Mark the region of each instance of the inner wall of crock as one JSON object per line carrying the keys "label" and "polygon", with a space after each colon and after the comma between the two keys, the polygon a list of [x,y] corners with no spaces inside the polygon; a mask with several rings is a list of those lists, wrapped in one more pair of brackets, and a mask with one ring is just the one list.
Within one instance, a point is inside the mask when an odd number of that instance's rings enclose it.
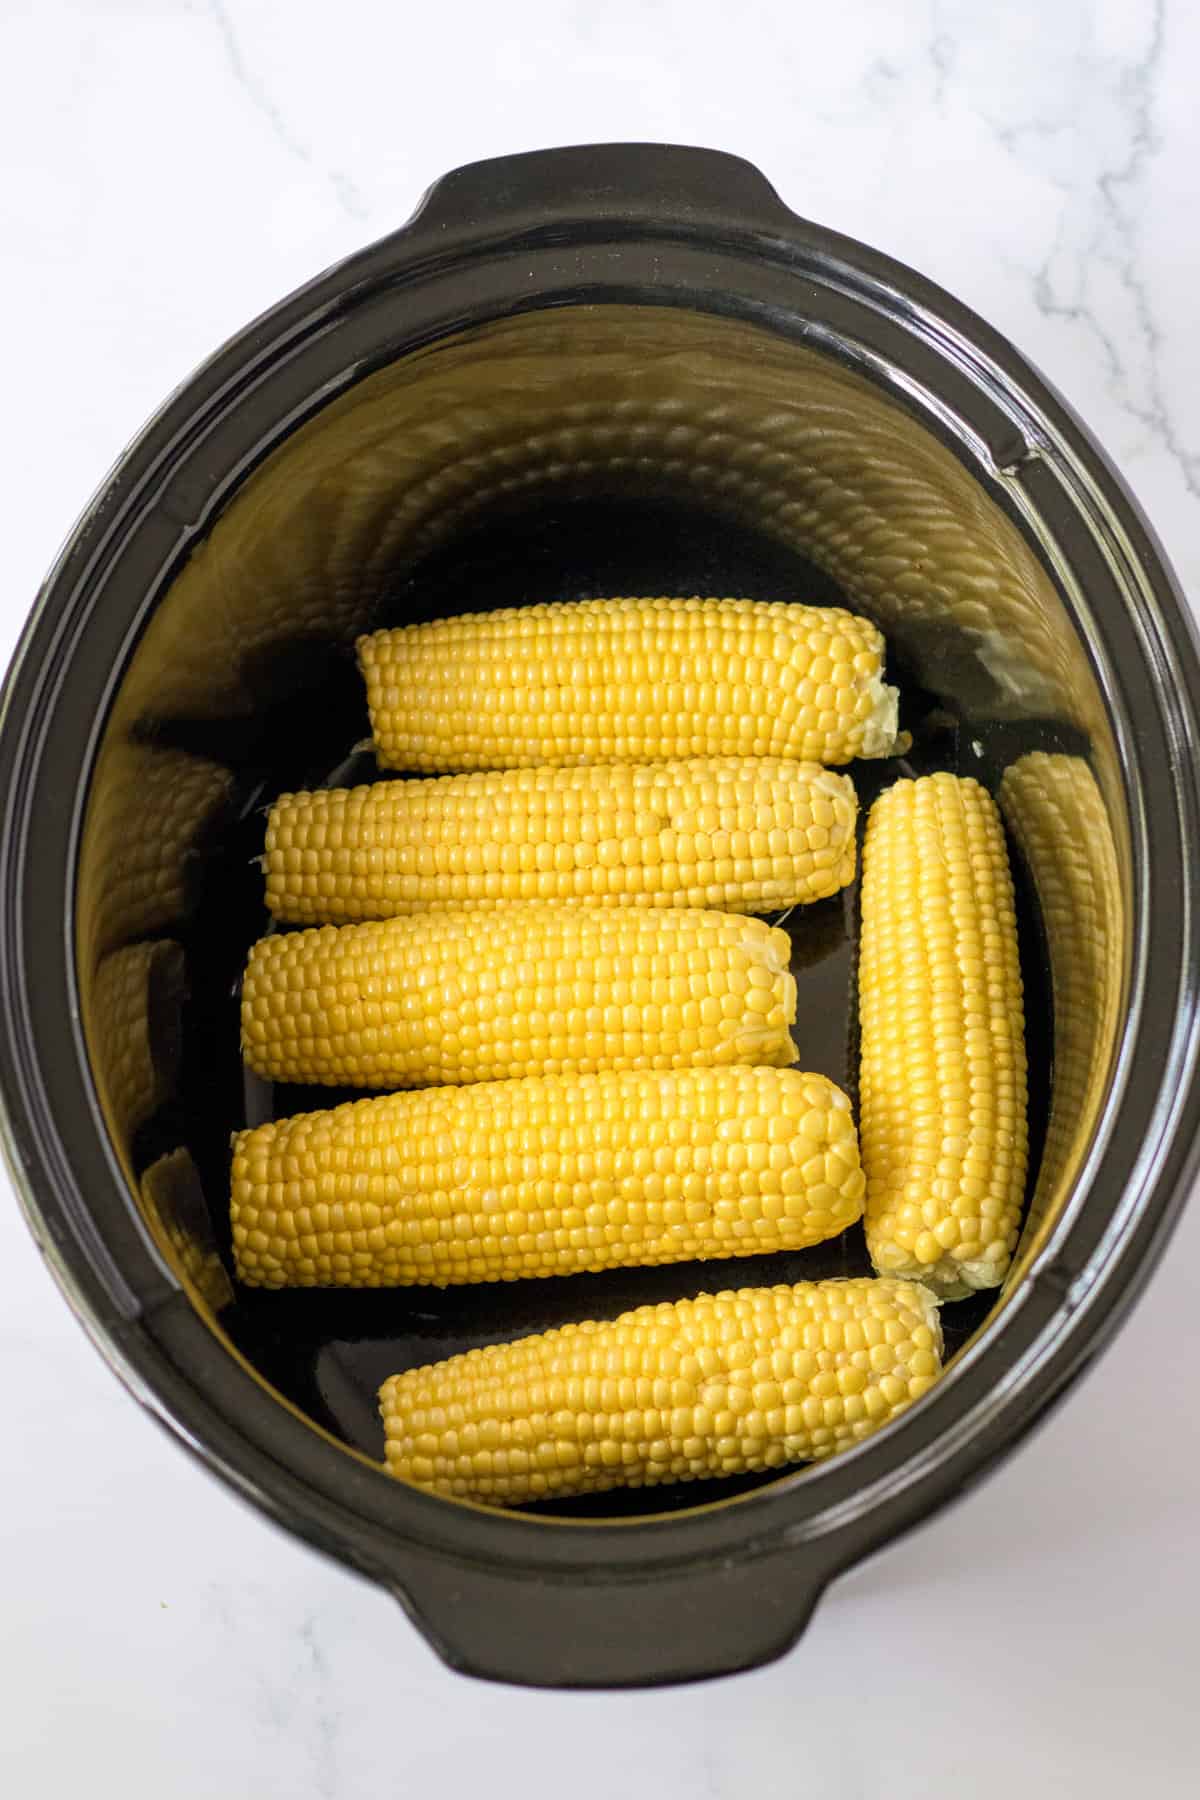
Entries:
{"label": "inner wall of crock", "polygon": [[[268,927],[258,866],[265,803],[283,789],[373,777],[366,709],[351,645],[361,630],[464,610],[619,593],[720,594],[850,605],[882,627],[913,748],[903,761],[852,767],[863,805],[895,774],[946,768],[978,776],[1000,796],[1013,847],[1027,996],[1032,1151],[1027,1222],[1014,1280],[1063,1206],[1098,1114],[1121,1025],[1127,882],[1124,821],[1111,730],[1086,656],[1048,573],[969,459],[857,370],[757,325],[666,308],[599,306],[527,313],[426,347],[367,377],[286,439],[243,486],[161,598],[126,670],[95,767],[80,858],[77,943],[85,1030],[109,1130],[147,1224],[193,1300],[271,1385],[327,1430],[376,1459],[383,1451],[374,1393],[384,1376],[476,1344],[720,1286],[868,1272],[862,1233],[794,1255],[447,1290],[261,1292],[233,1282],[227,1204],[231,1130],[345,1096],[248,1082],[238,1052],[237,982],[248,945]],[[792,916],[801,1060],[855,1091],[854,960],[856,892]],[[575,1503],[593,1516],[670,1509],[736,1491],[728,1482]],[[990,1294],[942,1311],[951,1351],[982,1325],[1000,1297]]]}

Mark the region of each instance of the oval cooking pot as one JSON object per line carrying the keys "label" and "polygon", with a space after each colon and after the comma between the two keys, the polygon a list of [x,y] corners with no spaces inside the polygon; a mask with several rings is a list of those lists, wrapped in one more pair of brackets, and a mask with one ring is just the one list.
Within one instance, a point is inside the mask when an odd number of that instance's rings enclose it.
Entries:
{"label": "oval cooking pot", "polygon": [[[1082,425],[1011,346],[948,295],[886,257],[793,215],[749,164],[705,150],[623,144],[538,153],[467,167],[437,182],[408,226],[327,273],[246,328],[170,398],[105,482],[46,581],[8,677],[0,750],[0,1059],[7,1153],[33,1232],[94,1343],[131,1390],[196,1457],[274,1519],[389,1588],[449,1662],[480,1675],[544,1684],[652,1683],[746,1668],[791,1644],[832,1576],[963,1491],[1016,1444],[1105,1343],[1145,1281],[1194,1172],[1197,1107],[1197,658],[1184,604],[1137,506]],[[228,1132],[288,1100],[245,1084],[238,1060],[235,983],[245,948],[265,923],[255,857],[264,799],[286,787],[353,776],[364,711],[348,645],[364,626],[487,604],[626,591],[844,599],[882,625],[914,739],[909,768],[961,768],[998,788],[1012,763],[1041,752],[1082,784],[1090,810],[1040,839],[1013,804],[1030,1047],[1033,1160],[1026,1231],[1004,1291],[943,1309],[952,1358],[944,1378],[903,1417],[844,1456],[813,1469],[520,1514],[440,1500],[384,1477],[372,1393],[383,1375],[474,1342],[751,1276],[735,1264],[412,1295],[249,1294],[228,1278]],[[821,916],[831,949],[802,993],[814,1060],[853,1083],[844,1019],[853,923],[836,908]],[[859,1239],[756,1271],[771,1280],[865,1268]]]}

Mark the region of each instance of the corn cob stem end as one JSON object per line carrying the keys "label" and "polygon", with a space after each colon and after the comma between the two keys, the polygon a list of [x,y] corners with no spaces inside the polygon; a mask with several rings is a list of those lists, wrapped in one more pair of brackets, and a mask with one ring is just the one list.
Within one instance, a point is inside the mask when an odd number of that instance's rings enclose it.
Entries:
{"label": "corn cob stem end", "polygon": [[897,753],[901,737],[899,729],[899,689],[884,682],[882,674],[877,674],[872,678],[868,691],[873,703],[872,710],[864,725],[860,756],[865,759],[884,758]]}

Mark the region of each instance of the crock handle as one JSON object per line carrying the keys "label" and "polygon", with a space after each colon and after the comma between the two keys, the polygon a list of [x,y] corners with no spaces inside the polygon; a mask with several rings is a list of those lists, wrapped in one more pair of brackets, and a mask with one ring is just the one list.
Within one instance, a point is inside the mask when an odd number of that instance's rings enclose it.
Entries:
{"label": "crock handle", "polygon": [[567,219],[671,221],[676,230],[689,224],[771,230],[794,218],[764,175],[751,162],[727,153],[700,148],[660,144],[615,143],[537,151],[472,163],[442,176],[426,193],[408,228],[444,235],[458,229],[552,228]]}
{"label": "crock handle", "polygon": [[778,1657],[803,1633],[825,1581],[813,1582],[811,1547],[757,1558],[615,1578],[600,1568],[587,1577],[460,1567],[424,1558],[390,1586],[411,1618],[451,1667],[474,1676],[528,1686],[597,1688],[672,1683],[739,1672]]}

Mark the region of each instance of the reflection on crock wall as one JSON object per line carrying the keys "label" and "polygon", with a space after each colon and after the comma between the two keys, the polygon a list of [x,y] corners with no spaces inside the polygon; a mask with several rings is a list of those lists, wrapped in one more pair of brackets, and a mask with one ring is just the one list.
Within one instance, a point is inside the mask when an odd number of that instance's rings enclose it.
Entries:
{"label": "reflection on crock wall", "polygon": [[194,1301],[216,1313],[233,1299],[233,1288],[216,1248],[198,1172],[189,1152],[182,1146],[156,1159],[141,1178],[140,1191],[143,1215],[159,1249]]}
{"label": "reflection on crock wall", "polygon": [[80,948],[90,959],[156,935],[179,930],[193,908],[191,886],[205,842],[227,816],[233,787],[231,772],[212,761],[174,748],[110,738],[97,760],[80,862],[80,880],[77,900]]}
{"label": "reflection on crock wall", "polygon": [[1023,756],[1006,771],[1000,787],[1000,804],[1038,893],[1051,968],[1054,1024],[1053,1088],[1041,1167],[1023,1236],[1008,1282],[1018,1279],[1069,1190],[1090,1142],[1091,1132],[1108,1080],[1120,1024],[1125,927],[1125,910],[1113,833],[1100,791],[1088,765],[1077,756],[1036,752]]}
{"label": "reflection on crock wall", "polygon": [[134,1137],[177,1093],[187,979],[185,950],[173,934],[183,934],[197,903],[196,887],[206,847],[230,816],[234,785],[232,772],[205,757],[111,733],[97,760],[81,848],[77,894],[77,958],[82,1012],[100,1099],[116,1149],[131,1174],[135,1172]]}
{"label": "reflection on crock wall", "polygon": [[182,1043],[182,1011],[186,993],[185,959],[181,947],[171,940],[157,940],[122,948],[101,960],[92,981],[83,985],[85,1027],[95,1063],[100,1099],[115,1146],[129,1161],[133,1135],[170,1099],[177,1086]]}
{"label": "reflection on crock wall", "polygon": [[[331,648],[376,622],[397,578],[466,525],[541,502],[612,494],[684,499],[799,550],[841,583],[847,599],[893,635],[913,676],[979,718],[1056,718],[1090,728],[1093,686],[1051,583],[1014,524],[949,449],[866,379],[815,351],[743,323],[673,309],[608,306],[522,315],[415,352],[365,380],[296,432],[247,483],[182,570],[147,630],[118,705],[122,720],[249,717],[299,679],[317,680]],[[409,595],[408,617],[423,616],[420,593]]]}

